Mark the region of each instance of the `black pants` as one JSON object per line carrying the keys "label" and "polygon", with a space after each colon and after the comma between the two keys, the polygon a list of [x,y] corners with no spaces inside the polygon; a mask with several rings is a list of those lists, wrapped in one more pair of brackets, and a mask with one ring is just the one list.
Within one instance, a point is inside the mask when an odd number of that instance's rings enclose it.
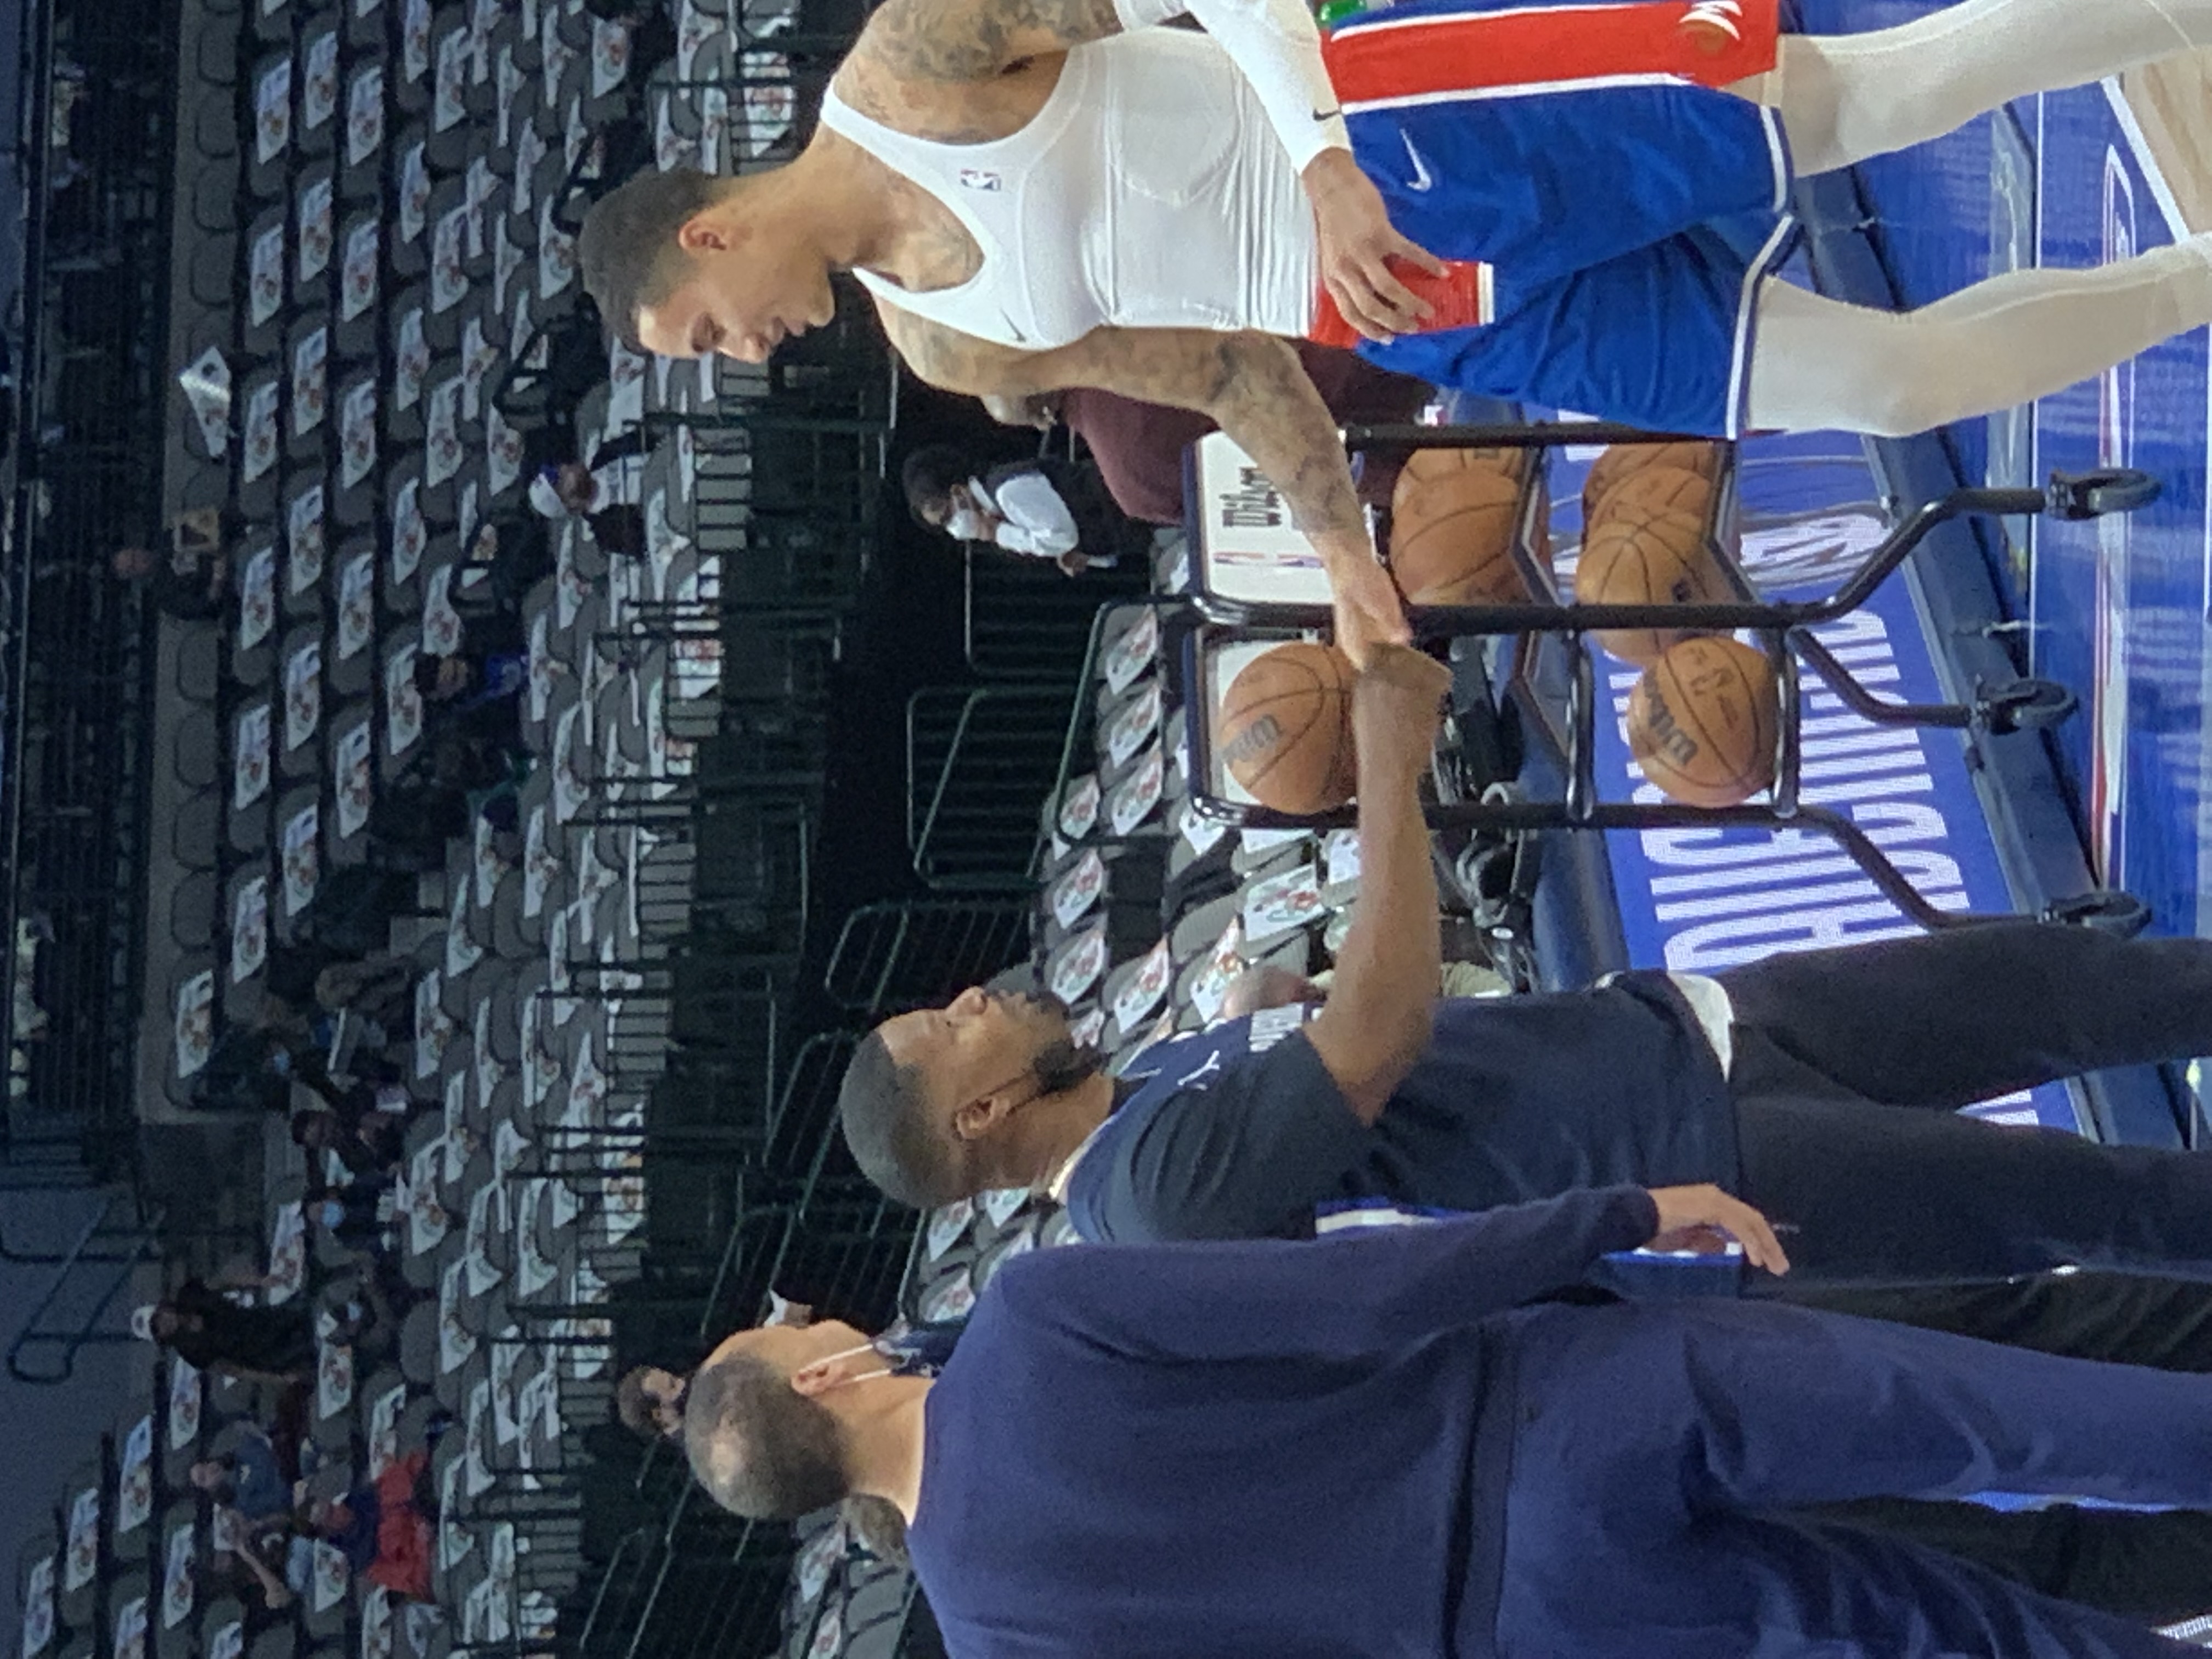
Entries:
{"label": "black pants", "polygon": [[1998,1127],[1957,1115],[1954,1109],[1996,1094],[2100,1067],[2212,1054],[2212,940],[2160,939],[2123,940],[2085,928],[2020,923],[1969,928],[1834,951],[1784,956],[1722,975],[1735,1013],[1730,1088],[1736,1107],[1742,1194],[1783,1227],[1796,1282],[1992,1280],[2071,1264],[2212,1279],[2212,1156],[2095,1144],[2069,1133]]}
{"label": "black pants", "polygon": [[[2212,1514],[2192,1510],[2143,1514],[2064,1505],[2006,1514],[1976,1504],[1884,1498],[1823,1506],[1813,1514],[1955,1554],[2041,1592],[2154,1624],[2174,1623],[2212,1610]],[[2051,1353],[2199,1373],[2212,1372],[2212,1285],[2090,1271],[1991,1284],[1898,1287],[1802,1287],[1789,1298],[1802,1304],[1993,1340]]]}
{"label": "black pants", "polygon": [[[1759,1295],[2069,1355],[2191,1371],[2212,1371],[2212,1285],[2144,1273],[2212,1279],[2212,1156],[2099,1146],[2067,1133],[1993,1126],[1953,1115],[1960,1105],[2083,1071],[2212,1054],[2212,940],[2115,939],[2087,929],[2025,924],[1966,929],[1840,951],[1782,956],[1722,975],[1735,1013],[1730,1086],[1736,1101],[1743,1195],[1783,1224],[1795,1272],[1754,1287]],[[1973,1505],[1875,1500],[1823,1512],[1968,1558],[2048,1593],[2161,1623],[2212,1610],[2212,1514],[2141,1515],[2069,1507],[2006,1515]],[[2014,1282],[1884,1285],[1849,1280],[2002,1279],[2032,1273]],[[2120,1270],[2052,1275],[2041,1270],[2076,1262]]]}

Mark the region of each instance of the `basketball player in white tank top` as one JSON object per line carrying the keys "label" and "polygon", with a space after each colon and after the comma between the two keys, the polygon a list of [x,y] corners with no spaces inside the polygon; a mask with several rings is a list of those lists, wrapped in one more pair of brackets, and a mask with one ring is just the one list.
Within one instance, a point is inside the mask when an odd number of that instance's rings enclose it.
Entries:
{"label": "basketball player in white tank top", "polygon": [[[1334,422],[1285,337],[1304,335],[1323,276],[1347,319],[1379,338],[1413,323],[1412,301],[1384,258],[1442,265],[1390,227],[1377,192],[1352,161],[1303,0],[1200,0],[1214,30],[1274,71],[1248,81],[1206,37],[1156,28],[1125,37],[1115,0],[887,0],[836,74],[817,137],[791,167],[747,182],[744,212],[695,220],[678,243],[749,272],[742,305],[665,304],[636,319],[641,342],[667,356],[720,351],[757,361],[787,337],[830,319],[829,269],[854,270],[870,289],[895,347],[926,381],[975,395],[1023,396],[1080,384],[1205,411],[1241,443],[1284,491],[1332,574],[1340,639],[1359,658],[1370,641],[1408,638],[1399,599],[1376,560]],[[1124,0],[1158,7],[1154,21],[1182,12],[1182,0]],[[1163,169],[1182,182],[1163,193]]]}
{"label": "basketball player in white tank top", "polygon": [[[1080,386],[1206,413],[1282,490],[1329,571],[1340,642],[1358,661],[1373,642],[1407,637],[1397,594],[1376,562],[1335,426],[1284,336],[1304,334],[1316,276],[1347,321],[1382,340],[1414,328],[1424,312],[1384,262],[1438,264],[1391,227],[1379,194],[1352,159],[1304,0],[884,0],[837,73],[817,134],[793,164],[729,181],[674,232],[672,262],[609,321],[657,354],[764,359],[782,340],[831,318],[830,270],[861,272],[896,349],[925,380],[957,392],[1012,401]],[[1903,316],[1838,304],[1770,278],[1758,289],[1747,426],[1904,433],[2034,398],[2212,319],[2212,246],[2200,237],[2099,270],[2013,271]],[[1778,110],[1801,177],[1913,144],[2027,92],[2079,83],[2212,41],[2212,0],[1963,0],[1912,23],[1852,37],[1784,37],[1775,71],[1729,88]],[[1187,6],[1213,42],[1121,33]],[[591,276],[591,219],[579,248]]]}

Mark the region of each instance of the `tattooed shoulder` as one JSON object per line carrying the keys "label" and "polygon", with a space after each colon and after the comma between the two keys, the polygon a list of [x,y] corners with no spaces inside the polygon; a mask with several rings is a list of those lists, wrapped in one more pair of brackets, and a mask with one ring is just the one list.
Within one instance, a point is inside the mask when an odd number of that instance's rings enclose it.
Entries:
{"label": "tattooed shoulder", "polygon": [[1105,38],[1121,30],[1114,0],[887,0],[871,17],[855,48],[855,56],[867,56],[894,76],[927,82],[962,82],[990,79],[1023,58]]}
{"label": "tattooed shoulder", "polygon": [[934,105],[939,100],[935,88],[914,88],[858,48],[843,63],[833,78],[832,87],[840,100],[865,117],[900,131],[909,131],[915,125],[927,124],[935,114]]}
{"label": "tattooed shoulder", "polygon": [[1019,365],[1033,355],[975,337],[906,311],[887,298],[877,296],[877,306],[893,347],[919,378],[940,389],[973,395],[1000,394],[1019,395]]}

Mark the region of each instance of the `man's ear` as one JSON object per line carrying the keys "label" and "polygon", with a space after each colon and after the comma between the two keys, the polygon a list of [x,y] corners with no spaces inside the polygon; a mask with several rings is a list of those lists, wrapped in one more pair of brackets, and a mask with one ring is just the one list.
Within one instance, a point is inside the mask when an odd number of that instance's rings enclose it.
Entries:
{"label": "man's ear", "polygon": [[793,1370],[789,1381],[793,1391],[804,1397],[815,1398],[860,1379],[863,1376],[875,1376],[884,1370],[884,1361],[871,1348],[812,1362]]}
{"label": "man's ear", "polygon": [[678,246],[685,252],[691,254],[728,252],[736,245],[736,235],[732,227],[710,208],[696,214],[679,226],[677,234]]}
{"label": "man's ear", "polygon": [[951,1120],[951,1131],[957,1139],[970,1142],[981,1140],[993,1133],[1017,1108],[1025,1103],[1030,1097],[1018,1096],[1010,1090],[999,1090],[954,1109]]}

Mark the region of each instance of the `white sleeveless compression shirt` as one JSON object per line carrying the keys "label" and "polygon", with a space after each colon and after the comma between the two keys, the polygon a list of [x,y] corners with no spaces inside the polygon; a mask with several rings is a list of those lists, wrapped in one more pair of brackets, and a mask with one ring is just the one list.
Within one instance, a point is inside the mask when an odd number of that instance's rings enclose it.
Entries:
{"label": "white sleeveless compression shirt", "polygon": [[1248,329],[1303,337],[1313,322],[1318,287],[1316,235],[1302,184],[1251,86],[1215,41],[1194,32],[1151,27],[1072,48],[1044,107],[1017,134],[986,143],[955,145],[897,134],[826,93],[820,119],[951,210],[982,251],[978,275],[955,288],[915,293],[866,270],[854,274],[889,305],[975,337],[1032,350],[1066,345],[1101,325]]}

